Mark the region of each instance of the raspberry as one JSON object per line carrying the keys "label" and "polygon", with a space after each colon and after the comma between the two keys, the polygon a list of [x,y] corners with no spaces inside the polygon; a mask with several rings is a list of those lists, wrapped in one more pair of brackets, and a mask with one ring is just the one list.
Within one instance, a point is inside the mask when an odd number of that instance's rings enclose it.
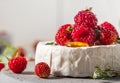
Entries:
{"label": "raspberry", "polygon": [[38,43],[41,41],[39,40],[35,40],[33,43],[32,47],[33,47],[35,53]]}
{"label": "raspberry", "polygon": [[105,22],[100,25],[102,31],[112,31],[113,32],[119,37],[118,33],[114,26],[110,23],[109,22]]}
{"label": "raspberry", "polygon": [[58,30],[55,36],[55,40],[57,44],[61,45],[65,45],[66,42],[72,41],[71,33],[73,28],[71,24],[64,24],[66,25],[62,25]]}
{"label": "raspberry", "polygon": [[23,57],[25,57],[26,53],[25,49],[21,47],[17,47],[19,48],[16,50],[18,50],[18,54]]}
{"label": "raspberry", "polygon": [[4,63],[0,62],[0,71],[5,67]]}
{"label": "raspberry", "polygon": [[82,25],[81,26],[74,28],[72,32],[72,37],[74,41],[80,42],[84,42],[90,45],[93,45],[95,41],[96,37],[96,35],[93,29]]}
{"label": "raspberry", "polygon": [[19,56],[17,55],[24,57],[25,57],[26,53],[25,49],[20,46],[18,47],[17,48],[15,52],[14,52],[12,56]]}
{"label": "raspberry", "polygon": [[90,9],[86,9],[86,10],[79,11],[78,13],[74,18],[75,23],[78,25],[84,25],[92,28],[96,28],[94,27],[98,25],[97,24],[98,21],[95,15]]}
{"label": "raspberry", "polygon": [[41,62],[36,65],[35,66],[35,70],[34,68],[35,73],[38,77],[45,78],[49,76],[50,74],[50,67],[48,66],[49,65],[44,62]]}
{"label": "raspberry", "polygon": [[12,58],[8,63],[8,65],[10,69],[11,70],[15,73],[22,73],[26,67],[27,65],[27,60],[23,57],[19,56],[19,57]]}
{"label": "raspberry", "polygon": [[115,33],[111,31],[103,31],[105,32],[101,32],[100,35],[100,42],[102,45],[106,45],[113,44],[115,41],[116,43],[117,37],[116,33]]}
{"label": "raspberry", "polygon": [[109,22],[106,22],[102,23],[99,27],[100,33],[101,31],[100,36],[100,43],[104,45],[108,45],[113,43],[117,41],[117,39],[119,36],[117,31],[114,26],[110,23]]}

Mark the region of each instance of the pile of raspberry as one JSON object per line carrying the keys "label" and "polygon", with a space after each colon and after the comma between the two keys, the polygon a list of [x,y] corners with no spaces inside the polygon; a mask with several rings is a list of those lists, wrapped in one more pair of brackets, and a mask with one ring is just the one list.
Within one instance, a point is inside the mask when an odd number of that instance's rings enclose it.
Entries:
{"label": "pile of raspberry", "polygon": [[98,20],[96,16],[92,11],[91,8],[89,9],[82,10],[77,13],[74,18],[74,24],[65,24],[59,27],[59,28],[55,36],[55,40],[58,45],[62,45],[62,46],[66,45],[67,42],[82,42],[86,43],[91,46],[96,45],[108,45],[116,43],[117,39],[118,37],[119,39],[119,37],[118,33],[114,26],[110,23],[106,21],[102,23],[99,26],[98,24]]}

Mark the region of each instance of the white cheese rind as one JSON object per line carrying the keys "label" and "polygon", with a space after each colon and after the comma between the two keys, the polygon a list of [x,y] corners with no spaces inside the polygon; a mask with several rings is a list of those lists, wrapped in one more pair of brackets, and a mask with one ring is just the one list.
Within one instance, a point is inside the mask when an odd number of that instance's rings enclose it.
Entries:
{"label": "white cheese rind", "polygon": [[91,77],[94,71],[95,67],[95,66],[99,66],[103,68],[103,69],[107,67],[107,66],[111,66],[113,68],[117,71],[119,71],[120,69],[120,46],[119,44],[113,45],[96,46],[86,47],[73,48],[71,47],[61,46],[45,45],[45,42],[40,42],[37,47],[35,58],[35,64],[39,63],[40,62],[46,62],[51,68],[51,74],[55,75],[56,76],[64,76],[81,77],[85,77],[89,76]]}

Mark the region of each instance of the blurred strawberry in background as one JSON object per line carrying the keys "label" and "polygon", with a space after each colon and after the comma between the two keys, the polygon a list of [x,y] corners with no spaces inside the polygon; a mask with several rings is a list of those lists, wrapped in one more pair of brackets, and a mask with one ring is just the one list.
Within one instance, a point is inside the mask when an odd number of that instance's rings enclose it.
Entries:
{"label": "blurred strawberry in background", "polygon": [[20,47],[17,47],[13,54],[13,56],[18,56],[16,55],[24,57],[26,56],[26,51],[23,47],[19,46]]}
{"label": "blurred strawberry in background", "polygon": [[6,31],[2,30],[1,32],[0,30],[0,35],[6,35],[8,33]]}
{"label": "blurred strawberry in background", "polygon": [[0,71],[5,67],[4,63],[0,62]]}
{"label": "blurred strawberry in background", "polygon": [[5,65],[2,61],[0,57],[0,72],[5,66]]}
{"label": "blurred strawberry in background", "polygon": [[38,44],[40,41],[41,40],[35,40],[33,43],[32,48],[33,46],[34,51],[36,51],[36,48]]}

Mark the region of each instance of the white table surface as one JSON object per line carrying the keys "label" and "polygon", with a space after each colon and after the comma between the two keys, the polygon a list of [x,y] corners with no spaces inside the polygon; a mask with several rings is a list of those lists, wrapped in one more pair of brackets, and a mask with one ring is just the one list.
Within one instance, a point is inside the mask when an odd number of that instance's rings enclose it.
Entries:
{"label": "white table surface", "polygon": [[34,62],[30,62],[27,67],[25,71],[21,74],[15,74],[10,71],[2,70],[0,73],[0,83],[120,83],[120,78],[116,77],[117,78],[112,78],[104,80],[100,80],[100,79],[95,80],[90,78],[78,78],[64,77],[52,77],[52,76],[47,79],[40,78],[35,75],[33,71],[34,67]]}

